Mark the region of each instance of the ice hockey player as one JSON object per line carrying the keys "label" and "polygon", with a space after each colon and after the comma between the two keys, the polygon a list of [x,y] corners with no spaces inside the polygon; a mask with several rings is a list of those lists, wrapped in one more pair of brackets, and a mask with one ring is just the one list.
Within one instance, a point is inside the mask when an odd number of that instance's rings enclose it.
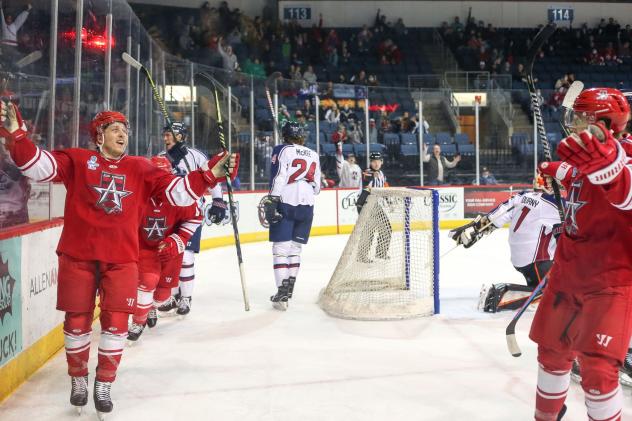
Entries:
{"label": "ice hockey player", "polygon": [[[93,396],[96,410],[101,418],[113,409],[110,393],[122,355],[127,335],[129,314],[133,313],[137,296],[140,214],[150,197],[158,197],[176,206],[188,206],[196,202],[206,189],[225,179],[224,163],[230,159],[231,171],[236,174],[239,156],[224,154],[216,155],[205,166],[183,178],[175,177],[156,168],[145,158],[125,155],[128,142],[128,121],[123,114],[113,111],[99,112],[90,123],[90,135],[98,150],[72,148],[50,152],[40,149],[30,140],[17,106],[9,101],[0,101],[0,135],[13,160],[25,176],[41,182],[62,181],[67,189],[64,218],[65,222],[57,249],[59,264],[57,291],[57,309],[65,312],[64,331],[67,362],[72,387],[70,401],[79,411],[88,401],[88,363],[95,299],[98,291],[100,298],[100,317],[101,331]],[[175,242],[169,242],[169,247],[176,247]]]}
{"label": "ice hockey player", "polygon": [[[172,162],[174,175],[183,176],[201,167],[207,160],[206,155],[199,150],[186,145],[188,131],[183,122],[173,122],[171,127],[176,139],[167,125],[163,130],[163,138],[166,150],[162,153]],[[179,291],[174,289],[177,298],[170,299],[157,309],[166,313],[177,306],[177,314],[184,316],[190,312],[195,278],[195,271],[194,266],[195,254],[199,253],[202,227],[201,224],[187,243],[183,258],[179,282]],[[207,209],[207,219],[218,224],[225,218],[227,206],[223,198],[221,183],[212,188],[212,204]],[[200,209],[204,209],[204,197],[199,200]]]}
{"label": "ice hockey player", "polygon": [[[387,259],[390,246],[392,232],[392,228],[389,223],[380,223],[390,221],[381,206],[378,206],[373,209],[369,218],[373,221],[378,221],[375,231],[370,229],[363,231],[360,237],[360,244],[371,244],[376,231],[378,236],[375,257],[382,259]],[[372,188],[381,188],[389,186],[385,176],[381,169],[383,164],[382,154],[378,152],[374,152],[369,155],[369,168],[363,172],[363,188],[356,202],[357,209],[360,214],[370,194]],[[370,263],[374,260],[367,254],[372,247],[369,246],[365,247],[360,247],[357,260],[363,263]]]}
{"label": "ice hockey player", "polygon": [[[139,231],[140,240],[138,296],[127,339],[134,342],[140,338],[147,323],[150,310],[157,306],[163,305],[171,296],[171,289],[177,282],[180,272],[185,245],[201,224],[202,220],[202,214],[196,202],[188,207],[175,207],[157,197],[152,197],[145,207],[142,217],[142,225]],[[171,174],[172,166],[165,156],[156,156],[151,158],[152,165]]]}
{"label": "ice hockey player", "polygon": [[522,191],[501,204],[484,216],[479,216],[471,223],[450,232],[450,237],[466,248],[471,247],[484,235],[509,223],[509,243],[511,254],[511,262],[515,269],[525,277],[526,285],[503,283],[484,286],[480,296],[479,308],[486,312],[519,309],[548,272],[553,263],[557,237],[561,232],[561,222],[555,199],[551,188],[542,176],[537,176],[534,180],[534,191]]}
{"label": "ice hockey player", "polygon": [[548,284],[534,318],[530,334],[531,339],[538,344],[538,373],[535,420],[556,420],[564,410],[564,403],[569,385],[571,364],[576,355],[580,364],[588,418],[592,420],[621,420],[623,396],[618,380],[618,369],[622,367],[632,332],[632,254],[629,249],[632,242],[632,162],[632,144],[624,132],[630,117],[630,105],[619,90],[606,88],[595,88],[582,91],[564,120],[574,133],[562,141],[556,150],[562,162],[541,163],[540,169],[544,174],[555,177],[563,183],[567,190],[565,218],[562,233],[558,240],[554,263],[548,275]]}
{"label": "ice hockey player", "polygon": [[288,300],[292,298],[295,283],[300,266],[300,257],[302,246],[308,242],[313,218],[315,197],[320,191],[320,183],[321,171],[318,153],[302,145],[305,139],[303,127],[298,122],[288,121],[282,126],[282,136],[284,143],[275,147],[272,153],[270,191],[262,202],[266,220],[269,224],[269,240],[272,244],[274,275],[278,292],[270,298],[274,308],[284,311],[288,308]]}

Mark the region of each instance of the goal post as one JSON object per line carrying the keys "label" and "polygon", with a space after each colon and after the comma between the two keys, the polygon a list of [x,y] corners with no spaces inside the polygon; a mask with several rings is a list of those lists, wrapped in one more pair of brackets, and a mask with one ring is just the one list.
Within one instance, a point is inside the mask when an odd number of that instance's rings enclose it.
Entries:
{"label": "goal post", "polygon": [[335,317],[362,320],[391,320],[427,316],[440,313],[439,290],[439,228],[438,217],[439,195],[437,190],[418,188],[373,188],[349,238],[329,283],[320,293],[319,304],[324,311]]}

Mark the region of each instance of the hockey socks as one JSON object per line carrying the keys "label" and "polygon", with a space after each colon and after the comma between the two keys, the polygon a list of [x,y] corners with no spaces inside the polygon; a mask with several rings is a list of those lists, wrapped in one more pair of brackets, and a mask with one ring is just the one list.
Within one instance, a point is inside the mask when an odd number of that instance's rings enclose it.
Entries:
{"label": "hockey socks", "polygon": [[538,375],[536,397],[536,404],[535,419],[538,421],[554,421],[558,420],[558,414],[562,411],[570,383],[570,370],[551,370],[544,368],[540,363],[538,371]]}

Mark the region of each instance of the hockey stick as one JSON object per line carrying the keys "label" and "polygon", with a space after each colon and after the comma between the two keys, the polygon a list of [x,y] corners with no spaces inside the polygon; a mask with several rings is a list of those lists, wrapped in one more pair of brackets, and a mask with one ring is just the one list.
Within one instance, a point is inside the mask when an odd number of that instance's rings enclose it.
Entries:
{"label": "hockey stick", "polygon": [[281,133],[278,126],[278,116],[272,100],[272,97],[270,91],[270,87],[274,81],[275,85],[275,93],[276,91],[276,81],[282,78],[282,73],[277,71],[272,73],[265,81],[265,91],[267,100],[273,123],[273,129],[276,134],[277,139],[281,139]]}
{"label": "hockey stick", "polygon": [[[534,80],[533,73],[533,68],[536,56],[538,52],[547,40],[552,36],[556,29],[556,25],[551,23],[543,27],[538,33],[534,39],[527,55],[527,85],[531,100],[531,104],[535,115],[535,119],[534,123],[537,127],[538,137],[543,149],[545,161],[552,161],[550,146],[547,139],[541,111]],[[558,182],[554,179],[552,185],[561,222],[564,221],[564,211]]]}
{"label": "hockey stick", "polygon": [[173,136],[174,141],[178,140],[177,139],[172,127],[172,121],[168,113],[164,102],[158,90],[148,69],[138,61],[129,55],[128,53],[124,52],[122,55],[122,59],[129,65],[143,73],[148,81],[151,87],[154,98],[159,105],[159,106],[170,132]]}
{"label": "hockey stick", "polygon": [[571,85],[567,91],[565,96],[563,100],[562,107],[563,111],[560,117],[560,124],[566,136],[570,136],[570,132],[565,124],[564,117],[567,111],[572,109],[576,98],[579,96],[584,88],[583,82],[579,81],[574,81]]}
{"label": "hockey stick", "polygon": [[[531,103],[535,117],[534,123],[537,127],[538,137],[543,149],[545,160],[549,162],[552,160],[550,146],[547,139],[533,76],[533,68],[536,56],[539,51],[547,40],[552,36],[556,29],[556,25],[551,23],[543,27],[538,33],[534,39],[527,55],[527,85],[531,99]],[[543,290],[547,283],[545,278],[536,288],[520,309],[506,328],[506,338],[507,346],[510,352],[515,357],[521,356],[521,351],[515,336],[515,329],[518,321],[528,306],[535,298],[537,292]],[[564,219],[564,211],[558,182],[554,178],[552,185],[560,219],[563,223]]]}
{"label": "hockey stick", "polygon": [[[237,223],[236,209],[233,194],[232,183],[229,172],[229,163],[227,160],[225,168],[227,174],[226,183],[232,224],[238,261],[245,312],[250,310],[249,301],[246,286],[246,281],[242,255],[241,245]],[[224,151],[228,151],[224,136],[224,131],[219,98],[218,89],[213,79],[205,73],[196,73],[193,80],[198,84],[205,87],[210,90],[213,94],[215,102],[217,117],[218,135],[221,147]]]}

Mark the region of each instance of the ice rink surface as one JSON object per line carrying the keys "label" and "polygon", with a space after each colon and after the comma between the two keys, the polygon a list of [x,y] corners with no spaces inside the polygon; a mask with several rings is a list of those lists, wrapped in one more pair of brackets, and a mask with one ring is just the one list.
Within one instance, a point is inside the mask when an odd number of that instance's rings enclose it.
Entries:
{"label": "ice rink surface", "polygon": [[[506,230],[498,230],[468,250],[457,248],[441,258],[441,316],[396,322],[366,322],[332,319],[316,305],[319,290],[328,283],[348,236],[313,237],[304,249],[301,270],[288,313],[272,310],[268,297],[275,292],[269,243],[244,244],[243,249],[252,311],[244,313],[234,246],[202,252],[197,261],[197,280],[192,312],[187,319],[161,318],[156,328],[145,332],[138,345],[126,349],[112,393],[115,407],[108,420],[216,420],[360,421],[379,420],[532,420],[537,366],[535,347],[526,336],[533,314],[527,314],[519,324],[517,334],[524,356],[514,359],[506,349],[504,331],[511,314],[491,315],[475,311],[482,283],[521,282],[521,277],[510,264]],[[65,355],[60,352],[0,406],[0,421],[26,421],[96,419],[92,398],[81,417],[68,404],[70,381],[66,374]],[[581,387],[572,383],[567,402],[569,409],[565,421],[586,420]],[[632,418],[632,391],[625,389],[624,419]],[[92,343],[90,393],[96,361],[96,343]],[[441,231],[441,253],[448,251],[453,245]]]}

